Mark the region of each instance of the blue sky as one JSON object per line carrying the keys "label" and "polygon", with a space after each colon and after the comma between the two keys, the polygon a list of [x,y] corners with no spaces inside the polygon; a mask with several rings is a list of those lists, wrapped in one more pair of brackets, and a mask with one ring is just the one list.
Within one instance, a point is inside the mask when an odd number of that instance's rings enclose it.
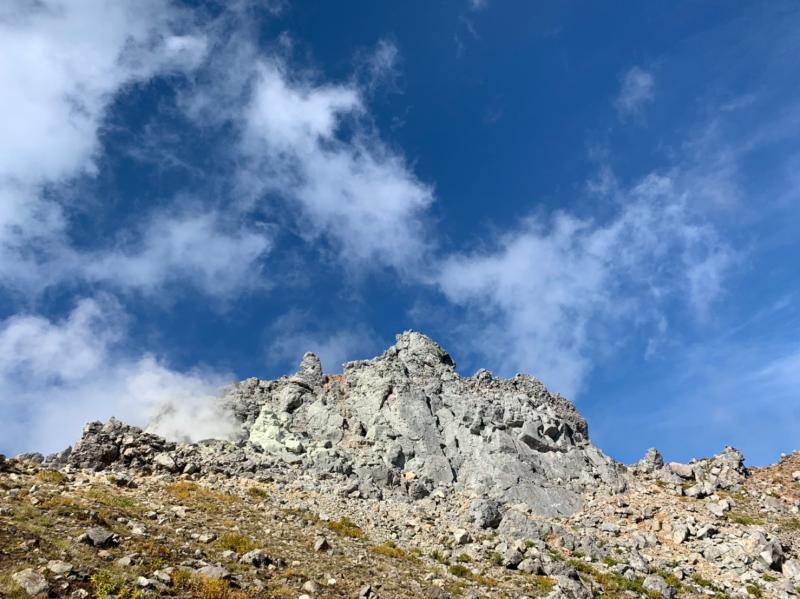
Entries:
{"label": "blue sky", "polygon": [[385,3],[93,1],[13,1],[0,8],[0,264],[0,451],[56,450],[76,440],[83,422],[115,415],[142,424],[168,408],[173,417],[167,434],[226,435],[212,397],[221,384],[250,376],[273,377],[292,371],[305,350],[317,351],[330,373],[344,361],[377,355],[404,329],[423,330],[449,350],[465,376],[483,366],[502,376],[529,372],[577,403],[598,446],[620,461],[635,461],[652,445],[676,461],[712,453],[731,443],[758,465],[800,447],[800,195],[800,11],[794,3],[502,3],[497,0]]}

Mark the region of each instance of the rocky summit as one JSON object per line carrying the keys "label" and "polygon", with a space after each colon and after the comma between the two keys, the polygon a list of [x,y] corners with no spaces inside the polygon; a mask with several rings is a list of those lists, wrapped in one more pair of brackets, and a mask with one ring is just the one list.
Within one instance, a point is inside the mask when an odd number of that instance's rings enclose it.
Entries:
{"label": "rocky summit", "polygon": [[276,380],[248,379],[226,389],[221,400],[241,431],[237,439],[175,442],[116,420],[89,423],[75,446],[46,458],[35,453],[0,460],[0,597],[194,597],[232,599],[247,597],[436,597],[795,597],[800,591],[800,455],[785,456],[776,466],[749,470],[735,448],[687,464],[667,462],[653,449],[634,465],[619,464],[591,444],[587,423],[571,403],[528,375],[496,380],[486,369],[462,378],[449,354],[425,335],[406,331],[381,357],[345,364],[341,374],[326,376],[316,355],[306,353],[296,374]]}

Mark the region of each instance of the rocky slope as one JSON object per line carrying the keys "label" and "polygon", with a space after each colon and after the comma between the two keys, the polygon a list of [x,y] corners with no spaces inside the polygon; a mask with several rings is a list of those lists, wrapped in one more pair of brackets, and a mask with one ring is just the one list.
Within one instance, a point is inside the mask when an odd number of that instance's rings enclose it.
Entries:
{"label": "rocky slope", "polygon": [[88,424],[75,448],[45,459],[33,454],[0,463],[0,596],[197,597],[535,597],[728,597],[795,597],[800,585],[800,455],[791,455],[768,469],[747,470],[740,453],[730,447],[714,457],[687,464],[665,464],[655,449],[632,467],[616,463],[590,444],[587,424],[571,404],[528,375],[499,381],[483,370],[468,378],[459,376],[449,355],[427,337],[409,331],[379,358],[346,364],[342,375],[324,375],[317,357],[307,353],[297,374],[272,381],[249,379],[229,389],[224,400],[241,426],[240,440],[173,443],[118,421]]}

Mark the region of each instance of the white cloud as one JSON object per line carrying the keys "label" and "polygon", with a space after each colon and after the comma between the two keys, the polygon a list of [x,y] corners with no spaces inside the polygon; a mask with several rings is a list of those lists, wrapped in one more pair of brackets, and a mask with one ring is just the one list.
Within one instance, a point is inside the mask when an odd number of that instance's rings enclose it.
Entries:
{"label": "white cloud", "polygon": [[81,279],[150,292],[161,288],[167,281],[182,280],[215,295],[227,295],[254,282],[258,260],[270,249],[271,237],[262,229],[224,224],[220,213],[156,215],[144,226],[136,225],[124,233],[129,237],[139,232],[139,240],[126,240],[125,246],[88,253],[74,249],[69,239],[69,219],[76,207],[60,193],[77,176],[95,173],[101,148],[99,138],[110,104],[132,84],[172,71],[187,72],[199,66],[207,53],[206,37],[184,33],[192,28],[189,18],[166,0],[146,0],[130,3],[104,1],[66,2],[51,0],[44,2],[13,2],[0,13],[0,88],[5,90],[0,99],[0,285],[31,295],[54,284]]}
{"label": "white cloud", "polygon": [[231,438],[238,432],[238,425],[222,409],[216,393],[230,378],[217,373],[198,370],[183,373],[172,370],[152,355],[130,355],[122,346],[125,336],[125,313],[110,297],[81,300],[63,321],[52,321],[38,315],[16,315],[0,323],[0,437],[7,448],[48,452],[60,450],[76,441],[85,422],[115,416],[133,424],[145,425],[157,418],[154,431],[173,439]]}
{"label": "white cloud", "polygon": [[645,104],[654,100],[654,85],[655,81],[652,74],[636,66],[630,69],[624,76],[619,94],[615,102],[616,109],[621,116],[626,116],[639,113]]}
{"label": "white cloud", "polygon": [[495,248],[447,257],[442,263],[436,282],[449,301],[467,307],[474,332],[466,343],[508,374],[517,371],[531,372],[560,392],[574,397],[597,358],[602,355],[602,347],[614,343],[610,334],[620,322],[631,328],[648,322],[663,328],[661,309],[668,303],[688,298],[688,304],[701,317],[720,291],[722,278],[732,259],[732,251],[720,242],[713,228],[696,224],[689,210],[685,192],[676,188],[671,177],[649,176],[622,197],[618,214],[606,222],[583,219],[561,212],[545,222],[529,219],[520,230],[502,237]]}
{"label": "white cloud", "polygon": [[172,22],[179,16],[168,3],[160,0],[123,3],[99,0],[79,2],[51,0],[36,2],[13,0],[0,14],[0,87],[5,91],[0,98],[0,181],[12,180],[31,183],[54,181],[95,169],[94,159],[99,146],[97,134],[109,103],[124,85],[150,78],[155,72],[195,65],[205,52],[205,41],[200,38],[172,33]]}
{"label": "white cloud", "polygon": [[336,245],[345,264],[361,266],[389,265],[400,270],[413,269],[426,250],[424,212],[433,200],[432,190],[418,180],[400,155],[394,152],[358,121],[365,111],[359,90],[351,85],[317,85],[305,80],[293,80],[282,63],[262,61],[258,66],[252,96],[244,114],[246,130],[242,148],[249,162],[243,180],[254,195],[273,192],[290,201],[300,212],[298,232],[311,241],[323,235]]}
{"label": "white cloud", "polygon": [[263,275],[257,265],[259,260],[271,248],[271,233],[264,228],[250,227],[236,223],[226,226],[215,213],[188,213],[176,215],[156,214],[144,227],[139,240],[130,247],[121,247],[114,250],[104,250],[96,256],[80,256],[76,268],[88,280],[110,283],[116,288],[151,293],[159,292],[167,282],[188,282],[211,295],[223,298],[230,296],[248,287],[264,285]]}
{"label": "white cloud", "polygon": [[[112,252],[101,257],[76,252],[67,241],[67,207],[59,203],[54,188],[81,174],[93,174],[100,149],[98,138],[110,102],[130,84],[173,69],[184,70],[197,66],[207,52],[205,38],[172,32],[182,16],[165,1],[149,0],[132,4],[112,2],[14,2],[0,14],[0,86],[7,91],[0,98],[0,227],[0,251],[4,259],[0,271],[4,284],[32,291],[69,278],[86,276],[127,287],[155,288],[165,277],[176,274],[186,277],[196,275],[200,286],[218,293],[219,287],[234,284],[234,276],[268,248],[268,240],[255,232],[224,233],[207,217],[154,219],[149,230],[144,232],[139,254]],[[226,257],[235,259],[231,268],[220,267]]]}

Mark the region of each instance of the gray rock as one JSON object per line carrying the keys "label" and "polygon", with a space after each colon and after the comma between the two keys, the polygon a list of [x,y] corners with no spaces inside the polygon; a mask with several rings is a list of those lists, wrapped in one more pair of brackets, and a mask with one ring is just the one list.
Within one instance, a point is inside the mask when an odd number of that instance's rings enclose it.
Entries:
{"label": "gray rock", "polygon": [[260,549],[255,549],[243,555],[240,560],[243,563],[258,567],[271,563],[270,559],[264,551]]}
{"label": "gray rock", "polygon": [[654,448],[649,448],[645,455],[636,465],[638,471],[646,473],[652,473],[664,467],[663,457],[658,450]]}
{"label": "gray rock", "polygon": [[794,581],[800,581],[800,560],[794,558],[784,561],[782,568],[782,572],[784,576],[793,580]]}
{"label": "gray rock", "polygon": [[502,557],[502,565],[507,568],[512,569],[516,569],[518,565],[524,560],[524,555],[519,549],[511,547],[505,552]]}
{"label": "gray rock", "polygon": [[707,510],[717,517],[721,517],[727,512],[731,509],[731,505],[729,501],[725,500],[722,500],[717,502],[713,501],[707,501],[706,506]]}
{"label": "gray rock", "polygon": [[777,541],[772,540],[759,547],[758,552],[757,559],[767,568],[775,570],[780,570],[784,560],[784,554],[781,545]]}
{"label": "gray rock", "polygon": [[468,532],[464,529],[456,529],[453,534],[453,538],[456,545],[466,545],[472,541],[471,537]]}
{"label": "gray rock", "polygon": [[371,585],[365,585],[360,588],[358,597],[361,599],[378,599],[378,595],[373,589]]}
{"label": "gray rock", "polygon": [[676,462],[670,462],[669,465],[671,472],[685,479],[694,479],[694,470],[692,466],[688,464],[684,464]]}
{"label": "gray rock", "polygon": [[473,501],[470,507],[470,511],[472,519],[477,527],[484,529],[495,529],[499,526],[503,519],[498,502],[493,500],[481,499]]}
{"label": "gray rock", "polygon": [[517,569],[520,571],[531,574],[539,574],[542,570],[542,565],[540,561],[532,558],[525,558],[517,565]]}
{"label": "gray rock", "polygon": [[197,574],[206,578],[213,580],[228,579],[231,575],[229,571],[222,567],[217,565],[207,565],[197,569]]}
{"label": "gray rock", "polygon": [[12,580],[24,590],[29,596],[34,597],[46,593],[49,587],[46,578],[39,573],[30,568],[12,574]]}
{"label": "gray rock", "polygon": [[436,491],[442,498],[457,492],[477,499],[469,513],[478,528],[498,528],[507,504],[524,504],[535,516],[566,516],[580,509],[585,494],[612,494],[625,490],[625,469],[590,444],[587,423],[569,401],[548,391],[540,381],[525,375],[499,380],[484,372],[469,378],[460,377],[449,354],[426,336],[410,331],[397,337],[396,343],[376,359],[346,363],[342,376],[324,376],[317,356],[305,354],[297,374],[272,381],[248,379],[227,389],[223,402],[239,422],[248,442],[207,441],[178,445],[112,419],[106,424],[90,423],[68,458],[71,466],[96,470],[119,466],[144,470],[165,469],[171,472],[218,473],[228,476],[261,477],[276,467],[304,469],[319,478],[332,477],[345,495],[356,494],[362,498],[380,498],[392,493],[402,499],[424,500]]}
{"label": "gray rock", "polygon": [[47,569],[51,572],[57,575],[65,575],[70,573],[73,569],[73,565],[69,563],[59,560],[50,560],[47,565]]}
{"label": "gray rock", "polygon": [[302,586],[302,590],[308,593],[312,594],[316,594],[320,592],[321,588],[319,584],[312,580],[307,580]]}
{"label": "gray rock", "polygon": [[179,469],[174,459],[171,455],[164,453],[160,453],[153,458],[153,463],[161,468],[170,472],[175,472]]}
{"label": "gray rock", "polygon": [[86,543],[94,547],[103,548],[113,545],[115,541],[113,532],[103,527],[98,526],[96,527],[92,527],[86,530],[84,534]]}
{"label": "gray rock", "polygon": [[688,538],[689,532],[688,528],[685,524],[681,523],[674,523],[672,529],[672,539],[674,543],[681,544]]}
{"label": "gray rock", "polygon": [[675,588],[671,587],[661,576],[655,574],[651,574],[646,576],[643,582],[643,588],[649,592],[655,592],[668,599],[671,599],[676,596],[677,592]]}
{"label": "gray rock", "polygon": [[330,549],[330,545],[325,537],[319,537],[315,538],[314,547],[314,551],[321,552],[326,551]]}

